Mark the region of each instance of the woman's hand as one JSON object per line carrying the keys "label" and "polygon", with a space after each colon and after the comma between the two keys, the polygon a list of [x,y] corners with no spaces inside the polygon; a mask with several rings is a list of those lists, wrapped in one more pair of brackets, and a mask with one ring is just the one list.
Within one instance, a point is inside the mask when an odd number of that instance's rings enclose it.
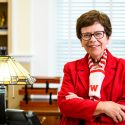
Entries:
{"label": "woman's hand", "polygon": [[76,95],[75,93],[69,92],[68,94],[70,95],[65,96],[66,100],[72,99],[75,98],[83,99],[83,98]]}
{"label": "woman's hand", "polygon": [[116,123],[120,122],[125,121],[125,115],[124,110],[125,112],[125,106],[120,104],[114,103],[116,102],[109,101],[105,101],[103,102],[99,102],[96,108],[96,110],[94,114],[95,115],[97,115],[101,113],[105,113],[105,114],[113,119]]}
{"label": "woman's hand", "polygon": [[[116,102],[108,101],[102,101],[104,102],[100,101],[97,106],[95,111],[94,115],[100,115],[98,114],[104,113],[108,116],[112,118],[116,123],[120,122],[125,121],[125,115],[124,110],[125,112],[125,106],[120,104],[114,103]],[[70,92],[69,93],[66,97],[65,95],[66,100],[73,99],[74,98],[85,99],[83,98],[78,96],[74,93]]]}

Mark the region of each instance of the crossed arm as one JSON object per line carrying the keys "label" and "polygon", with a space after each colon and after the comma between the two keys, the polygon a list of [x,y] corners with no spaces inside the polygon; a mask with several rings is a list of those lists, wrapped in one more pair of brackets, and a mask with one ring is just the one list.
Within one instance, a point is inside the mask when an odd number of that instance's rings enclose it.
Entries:
{"label": "crossed arm", "polygon": [[[124,113],[125,109],[125,106],[114,102],[112,101],[100,101],[97,105],[94,113],[93,116],[96,116],[103,113],[105,114],[111,118],[117,123],[120,122],[125,121],[125,111]],[[68,100],[72,99],[77,98],[84,100],[84,98],[80,97],[75,94],[71,92],[69,92],[69,93],[66,97],[65,95],[66,100]]]}

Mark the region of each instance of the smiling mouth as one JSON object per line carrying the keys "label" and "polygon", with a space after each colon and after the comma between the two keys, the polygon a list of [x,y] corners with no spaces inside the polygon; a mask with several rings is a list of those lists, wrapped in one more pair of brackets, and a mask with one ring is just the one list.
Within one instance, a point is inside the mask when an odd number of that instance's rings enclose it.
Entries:
{"label": "smiling mouth", "polygon": [[93,48],[99,47],[99,45],[91,45],[88,47]]}

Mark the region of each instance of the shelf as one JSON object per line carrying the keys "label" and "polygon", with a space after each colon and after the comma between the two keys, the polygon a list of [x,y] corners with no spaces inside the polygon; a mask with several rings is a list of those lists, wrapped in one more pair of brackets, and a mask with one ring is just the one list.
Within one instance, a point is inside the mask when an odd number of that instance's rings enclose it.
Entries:
{"label": "shelf", "polygon": [[[9,20],[9,14],[8,10],[9,6],[9,0],[0,0],[0,55],[3,55],[8,54],[8,49],[9,41],[8,43],[9,37],[9,32],[8,28]],[[3,48],[6,48],[4,51]]]}
{"label": "shelf", "polygon": [[25,101],[20,101],[20,108],[24,110],[29,110],[27,109],[32,110],[38,109],[37,110],[41,109],[41,108],[46,110],[51,109],[52,110],[53,109],[57,109],[58,108],[57,101],[55,100],[52,101],[52,104],[49,104],[49,100],[32,100],[28,101],[28,103],[27,105]]}
{"label": "shelf", "polygon": [[[32,95],[46,95],[48,92],[48,94],[51,93],[55,95],[57,94],[57,89],[55,88],[49,88],[47,92],[46,93],[46,89],[44,88],[28,88],[27,92],[28,90],[28,95],[34,94]],[[20,90],[19,91],[20,96],[21,95],[25,95],[25,89],[24,88]]]}
{"label": "shelf", "polygon": [[36,82],[34,83],[41,83],[39,84],[43,83],[47,83],[45,82],[56,84],[60,84],[60,77],[51,77],[43,76],[45,77],[39,76],[34,76],[35,79],[36,77]]}

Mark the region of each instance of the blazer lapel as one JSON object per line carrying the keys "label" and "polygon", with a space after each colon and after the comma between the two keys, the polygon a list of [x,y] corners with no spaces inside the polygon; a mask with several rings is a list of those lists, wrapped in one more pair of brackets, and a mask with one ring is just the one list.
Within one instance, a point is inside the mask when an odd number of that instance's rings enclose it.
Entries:
{"label": "blazer lapel", "polygon": [[112,54],[108,52],[108,56],[106,65],[105,70],[105,77],[102,85],[104,86],[102,87],[107,86],[107,84],[109,84],[114,77],[117,63],[116,59],[111,55]]}
{"label": "blazer lapel", "polygon": [[88,91],[89,85],[89,71],[90,73],[88,66],[88,54],[84,57],[86,58],[83,58],[81,62],[78,64],[77,65],[78,68],[77,69],[78,77],[85,89],[86,90]]}

